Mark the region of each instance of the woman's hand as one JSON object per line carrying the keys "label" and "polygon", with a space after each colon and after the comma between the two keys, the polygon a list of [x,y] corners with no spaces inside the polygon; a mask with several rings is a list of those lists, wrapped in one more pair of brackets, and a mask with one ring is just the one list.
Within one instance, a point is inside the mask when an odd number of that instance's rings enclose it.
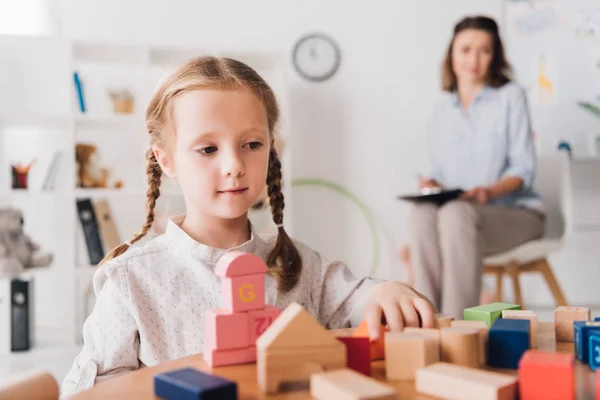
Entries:
{"label": "woman's hand", "polygon": [[389,281],[381,283],[376,286],[369,299],[364,312],[364,318],[367,322],[369,333],[371,338],[377,338],[379,335],[379,328],[382,323],[388,326],[392,332],[400,332],[406,327],[416,327],[433,328],[435,324],[435,306],[425,297],[411,287],[400,282]]}
{"label": "woman's hand", "polygon": [[485,187],[476,187],[463,193],[460,198],[463,200],[467,200],[474,201],[479,204],[486,204],[491,198],[490,188]]}

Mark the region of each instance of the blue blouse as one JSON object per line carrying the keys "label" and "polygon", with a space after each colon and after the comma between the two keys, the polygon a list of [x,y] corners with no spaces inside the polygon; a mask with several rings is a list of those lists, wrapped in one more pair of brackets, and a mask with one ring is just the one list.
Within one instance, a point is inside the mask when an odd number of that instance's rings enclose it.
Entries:
{"label": "blue blouse", "polygon": [[518,191],[490,201],[491,204],[542,210],[542,200],[532,189],[535,167],[535,155],[530,121],[525,92],[516,83],[510,82],[499,88],[484,87],[471,104],[468,111],[463,111],[457,92],[447,94],[435,107],[427,139],[432,170],[431,175],[435,180],[449,188],[459,188],[467,190],[477,186],[486,186],[492,184],[505,177],[516,176],[523,179],[524,187]]}

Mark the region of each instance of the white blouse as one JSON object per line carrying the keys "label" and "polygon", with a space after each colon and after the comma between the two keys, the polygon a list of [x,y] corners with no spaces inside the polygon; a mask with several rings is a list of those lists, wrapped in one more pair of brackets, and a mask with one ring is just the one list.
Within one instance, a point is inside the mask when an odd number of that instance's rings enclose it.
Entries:
{"label": "white blouse", "polygon": [[[75,360],[62,385],[61,398],[89,389],[94,383],[121,373],[202,352],[205,326],[204,315],[207,308],[219,308],[221,288],[220,279],[212,272],[219,258],[228,251],[234,250],[253,253],[266,260],[276,237],[261,238],[253,230],[250,240],[238,247],[226,250],[209,247],[194,240],[180,228],[183,216],[170,219],[164,234],[152,240],[142,247],[135,247],[100,267],[94,275],[93,284],[97,303],[83,326],[83,348]],[[300,243],[295,242],[302,259],[303,267],[299,282],[291,291],[285,294],[278,293],[275,277],[265,276],[266,303],[283,309],[293,302],[299,303],[326,328],[333,329],[359,325],[367,298],[379,281],[369,278],[356,279],[346,265],[340,262],[330,262],[317,252]]]}

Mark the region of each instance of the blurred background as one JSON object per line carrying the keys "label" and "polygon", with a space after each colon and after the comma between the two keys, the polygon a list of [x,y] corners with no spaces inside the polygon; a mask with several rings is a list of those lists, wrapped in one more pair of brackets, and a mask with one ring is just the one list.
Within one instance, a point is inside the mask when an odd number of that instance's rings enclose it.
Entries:
{"label": "blurred background", "polygon": [[[289,233],[332,259],[343,259],[355,274],[407,281],[408,277],[401,250],[408,239],[410,204],[398,200],[396,196],[417,191],[417,175],[427,173],[425,133],[433,105],[440,95],[440,67],[455,23],[466,15],[484,14],[496,20],[518,83],[527,89],[538,156],[566,149],[572,156],[570,237],[563,248],[549,256],[554,272],[570,304],[599,307],[600,179],[600,115],[595,111],[600,103],[600,3],[595,0],[382,0],[378,1],[302,0],[207,1],[197,0],[1,0],[0,9],[0,205],[22,211],[24,232],[40,248],[34,252],[39,268],[28,268],[20,277],[27,283],[29,346],[22,352],[0,343],[0,380],[36,365],[50,370],[61,382],[79,348],[82,324],[94,304],[90,283],[97,262],[109,248],[130,238],[143,224],[145,191],[144,153],[149,143],[144,126],[145,105],[161,76],[173,66],[195,55],[212,54],[237,58],[254,67],[273,87],[284,111],[279,136],[283,151],[286,205],[285,224]],[[523,300],[531,309],[554,310],[554,300],[540,276],[522,278]],[[160,214],[153,234],[160,234],[165,217],[185,211],[176,184],[166,181],[159,205]],[[268,208],[256,208],[250,217],[264,234],[273,231]],[[6,278],[0,287],[6,312],[12,284]],[[8,338],[9,319],[0,319],[0,342]],[[509,302],[513,293],[507,283],[504,298]],[[0,229],[11,219],[0,214]],[[313,59],[317,48],[322,58]]]}

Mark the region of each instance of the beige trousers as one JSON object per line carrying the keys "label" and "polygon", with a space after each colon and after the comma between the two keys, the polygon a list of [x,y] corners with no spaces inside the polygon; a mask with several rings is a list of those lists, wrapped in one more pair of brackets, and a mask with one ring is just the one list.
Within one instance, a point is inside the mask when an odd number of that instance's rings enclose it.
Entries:
{"label": "beige trousers", "polygon": [[505,251],[527,241],[541,237],[544,229],[544,218],[540,214],[528,210],[490,205],[480,205],[464,201],[452,201],[440,207],[430,204],[421,204],[416,206],[413,212],[411,224],[411,254],[415,277],[415,288],[433,301],[442,313],[462,319],[464,309],[478,305],[482,280],[483,260],[484,256]]}

